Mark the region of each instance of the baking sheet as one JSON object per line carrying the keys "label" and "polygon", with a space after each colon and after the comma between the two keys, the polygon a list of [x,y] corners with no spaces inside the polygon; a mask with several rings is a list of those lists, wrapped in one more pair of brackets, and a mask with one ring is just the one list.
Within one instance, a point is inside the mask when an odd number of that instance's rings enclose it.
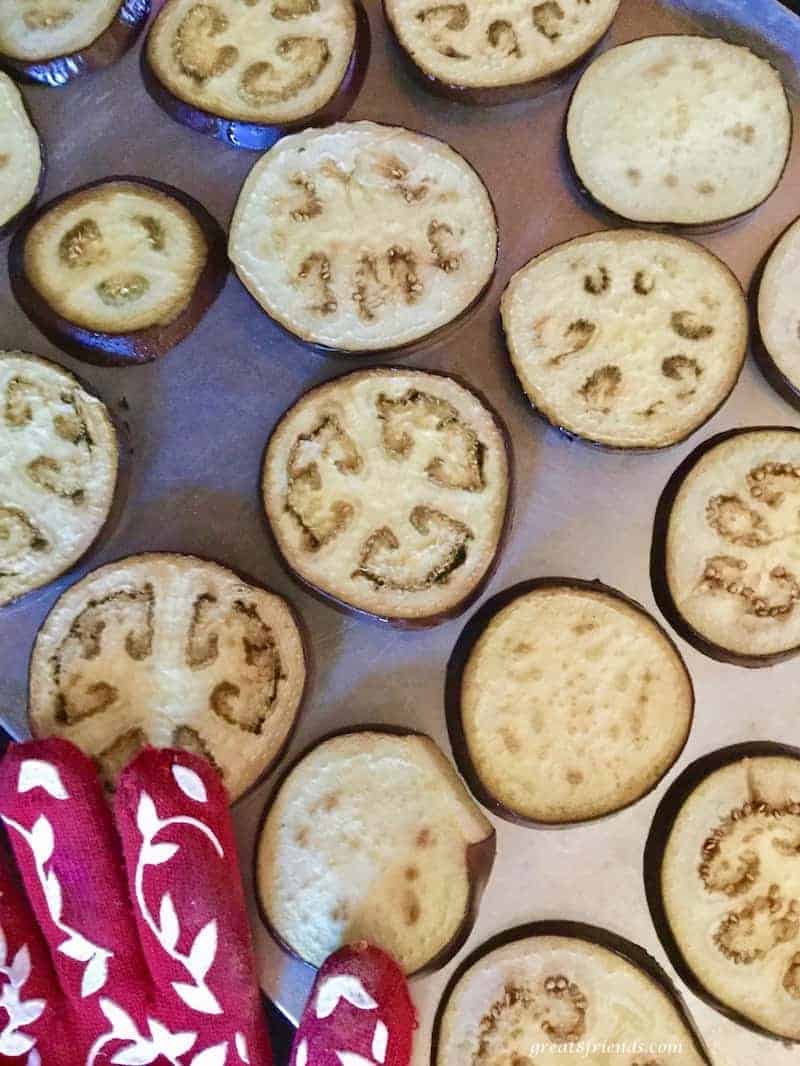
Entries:
{"label": "baking sheet", "polygon": [[[128,503],[112,538],[74,574],[0,615],[0,717],[15,736],[25,735],[26,661],[37,629],[63,587],[98,564],[144,549],[197,552],[243,570],[292,598],[310,626],[317,666],[315,687],[290,755],[334,727],[383,722],[426,730],[448,751],[442,704],[444,666],[465,618],[426,632],[400,632],[344,616],[306,596],[283,574],[266,539],[257,489],[261,450],[278,415],[306,387],[345,370],[348,365],[319,356],[278,334],[234,278],[194,334],[161,362],[140,368],[99,369],[71,360],[45,341],[16,307],[4,276],[0,282],[3,348],[22,347],[55,358],[86,378],[130,426],[133,454]],[[657,455],[607,454],[566,439],[533,417],[507,366],[497,327],[498,299],[510,275],[540,249],[604,225],[579,199],[566,173],[561,128],[572,83],[538,101],[475,111],[431,97],[416,87],[398,62],[376,0],[368,0],[374,53],[366,84],[351,115],[420,129],[447,139],[478,168],[498,205],[502,249],[497,277],[479,312],[459,332],[408,359],[408,365],[460,372],[489,395],[511,429],[518,470],[515,522],[503,558],[484,598],[521,579],[552,574],[603,579],[656,611],[648,580],[649,529],[658,496],[672,470],[696,443],[721,430],[745,424],[798,424],[798,415],[770,390],[750,359],[729,403],[690,442]],[[477,923],[461,956],[498,931],[531,920],[564,918],[602,925],[646,947],[672,973],[648,915],[640,872],[644,841],[654,810],[667,785],[690,760],[719,746],[754,738],[800,744],[800,659],[756,673],[712,662],[679,641],[697,688],[695,727],[681,761],[651,797],[611,819],[586,827],[545,833],[497,821],[498,855]],[[136,173],[176,184],[197,198],[227,225],[241,182],[256,159],[171,123],[145,93],[138,74],[138,49],[116,66],[62,90],[24,89],[48,151],[47,197],[112,173]],[[774,0],[625,0],[606,44],[686,28],[689,18],[711,31],[748,43],[777,62],[793,89],[800,89],[800,20]],[[760,256],[800,209],[800,145],[798,141],[780,189],[753,218],[703,240],[748,284]],[[682,990],[718,1066],[782,1066],[797,1062],[800,1052],[745,1032]],[[311,969],[283,957],[252,913],[262,986],[290,1018],[297,1019],[313,977]],[[420,1019],[413,1066],[428,1062],[432,1018],[453,964],[411,984]],[[250,881],[252,843],[269,782],[235,811],[245,877]]]}

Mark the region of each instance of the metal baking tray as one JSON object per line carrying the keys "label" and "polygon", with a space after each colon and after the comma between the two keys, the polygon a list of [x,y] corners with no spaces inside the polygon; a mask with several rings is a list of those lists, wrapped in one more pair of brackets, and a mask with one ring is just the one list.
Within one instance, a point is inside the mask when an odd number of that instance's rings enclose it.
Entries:
{"label": "metal baking tray", "polygon": [[[91,567],[145,549],[197,552],[239,568],[290,597],[310,625],[317,670],[312,696],[288,757],[334,728],[380,722],[426,730],[448,751],[443,709],[444,668],[465,617],[424,632],[403,632],[339,613],[307,596],[283,573],[267,541],[257,487],[262,448],[277,417],[307,386],[346,370],[347,364],[316,355],[282,334],[262,315],[234,277],[193,335],[159,363],[124,369],[98,369],[69,359],[46,342],[15,305],[4,276],[0,282],[3,348],[21,347],[55,358],[88,380],[128,425],[133,451],[127,505],[111,538],[72,574],[0,616],[0,717],[14,736],[25,736],[27,658],[38,627],[63,588]],[[659,494],[673,469],[694,446],[715,432],[740,425],[798,424],[798,416],[767,385],[750,359],[729,402],[691,441],[660,454],[609,454],[567,439],[533,416],[510,371],[497,326],[499,296],[509,277],[538,250],[605,225],[582,201],[569,176],[563,149],[563,120],[572,82],[536,101],[478,111],[434,98],[412,83],[388,38],[378,0],[366,0],[374,39],[368,80],[350,117],[375,119],[429,132],[454,144],[481,172],[497,204],[501,236],[500,269],[480,309],[457,333],[410,356],[408,365],[454,371],[484,390],[506,419],[512,435],[518,471],[514,525],[501,562],[484,598],[521,579],[552,574],[601,579],[634,597],[657,614],[647,573],[651,523]],[[502,929],[533,920],[565,918],[600,925],[639,943],[672,972],[647,913],[641,869],[644,843],[655,808],[667,785],[689,761],[717,747],[751,738],[800,743],[797,699],[800,659],[755,672],[713,662],[679,641],[696,686],[698,713],[683,758],[654,794],[622,813],[590,826],[545,832],[497,821],[498,854],[476,926],[459,958]],[[172,123],[144,93],[135,52],[114,67],[60,90],[25,88],[25,95],[48,148],[47,197],[110,173],[135,173],[175,184],[200,200],[224,224],[228,224],[241,182],[256,159]],[[793,93],[800,92],[800,19],[776,0],[625,0],[604,47],[644,35],[697,29],[747,43],[776,63]],[[754,216],[701,240],[728,262],[746,286],[767,247],[800,210],[800,149],[797,142],[781,187]],[[782,1066],[797,1062],[798,1052],[740,1029],[681,989],[718,1066]],[[290,1019],[298,1019],[314,973],[281,955],[252,911],[262,987]],[[420,1020],[413,1066],[429,1062],[432,1017],[456,961],[411,985]],[[253,841],[269,782],[235,809],[242,863],[249,890]]]}

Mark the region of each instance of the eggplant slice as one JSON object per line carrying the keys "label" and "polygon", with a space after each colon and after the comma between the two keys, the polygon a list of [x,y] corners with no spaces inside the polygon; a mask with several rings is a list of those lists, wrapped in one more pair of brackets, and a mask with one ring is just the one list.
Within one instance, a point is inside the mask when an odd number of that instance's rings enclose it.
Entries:
{"label": "eggplant slice", "polygon": [[756,310],[758,336],[755,351],[764,374],[782,396],[796,408],[800,409],[800,313],[797,308],[796,294],[800,280],[800,218],[794,221],[782,235],[769,254],[763,269],[757,291]]}
{"label": "eggplant slice", "polygon": [[9,267],[13,291],[26,314],[51,340],[76,356],[95,363],[115,365],[149,361],[166,353],[193,329],[223,286],[226,272],[223,231],[200,204],[174,188],[143,179],[112,178],[72,191],[44,206],[16,236],[11,246]]}
{"label": "eggplant slice", "polygon": [[506,432],[495,413],[470,389],[447,375],[392,368],[378,368],[350,373],[308,391],[282,416],[267,445],[261,481],[265,511],[279,550],[294,576],[334,602],[397,624],[432,625],[464,610],[487,579],[499,553],[507,521],[510,493],[510,451]]}
{"label": "eggplant slice", "polygon": [[509,351],[519,381],[537,411],[558,428],[606,447],[662,449],[687,437],[715,413],[733,389],[745,359],[748,337],[748,311],[742,287],[729,268],[705,248],[682,238],[635,230],[618,230],[581,236],[540,254],[513,276],[502,299],[502,318]]}
{"label": "eggplant slice", "polygon": [[224,567],[192,556],[154,553],[133,556],[97,569],[64,593],[51,610],[37,636],[30,664],[29,713],[33,736],[63,735],[96,760],[108,788],[112,790],[122,769],[145,743],[186,748],[209,759],[220,773],[233,802],[258,782],[282,753],[293,731],[306,686],[308,665],[303,633],[297,615],[282,597],[249,584]]}
{"label": "eggplant slice", "polygon": [[26,352],[0,352],[0,608],[61,576],[88,551],[104,527],[111,509],[117,481],[119,454],[117,436],[105,404],[87,392],[70,373],[53,363]]}
{"label": "eggplant slice", "polygon": [[663,970],[643,949],[603,929],[572,922],[547,921],[505,932],[477,950],[459,967],[444,994],[435,1024],[432,1066],[554,1066],[574,1058],[588,1063],[630,1066],[709,1066],[710,1060],[688,1011]]}
{"label": "eggplant slice", "polygon": [[256,852],[256,889],[263,917],[271,933],[288,950],[316,968],[340,946],[364,939],[390,953],[407,974],[437,968],[456,952],[470,931],[484,882],[488,879],[496,848],[493,828],[473,803],[450,763],[429,737],[378,728],[341,734],[318,742],[290,770],[268,805]]}
{"label": "eggplant slice", "polygon": [[697,993],[736,1022],[783,1040],[800,1041],[800,875],[797,856],[800,837],[800,752],[773,744],[755,743],[717,751],[689,767],[674,784],[658,809],[647,848],[645,866],[649,903],[660,937],[676,968]]}
{"label": "eggplant slice", "polygon": [[653,788],[679,757],[691,728],[694,704],[693,686],[684,662],[669,637],[640,606],[601,583],[549,577],[516,585],[488,602],[465,627],[448,664],[446,695],[448,726],[457,763],[477,799],[501,817],[527,824],[566,824],[595,819],[632,804]]}
{"label": "eggplant slice", "polygon": [[766,666],[800,651],[800,569],[796,563],[800,549],[800,431],[792,428],[756,428],[737,430],[714,437],[692,453],[673,476],[661,498],[655,524],[651,567],[654,590],[659,605],[674,627],[698,649],[711,657],[745,666]]}
{"label": "eggplant slice", "polygon": [[792,119],[786,92],[776,69],[748,49],[713,38],[676,35],[649,37],[615,47],[596,59],[582,76],[573,96],[567,119],[567,145],[577,176],[589,195],[602,206],[625,219],[641,223],[705,226],[726,222],[757,207],[774,191],[783,173],[791,147]]}
{"label": "eggplant slice", "polygon": [[464,102],[486,105],[537,94],[565,75],[594,48],[612,23],[621,0],[598,0],[588,5],[585,0],[545,0],[533,3],[527,0],[467,0],[457,3],[439,3],[434,0],[384,0],[386,18],[399,44],[431,89]]}
{"label": "eggplant slice", "polygon": [[306,125],[321,125],[342,118],[360,89],[369,56],[369,24],[358,0],[265,0],[261,3],[243,3],[238,0],[168,0],[153,22],[143,56],[144,82],[158,103],[176,120],[235,146],[262,150],[271,146],[284,132]]}
{"label": "eggplant slice", "polygon": [[112,65],[133,45],[144,27],[150,10],[150,0],[80,0],[0,0],[0,65],[21,80],[52,86],[61,86],[79,76]]}
{"label": "eggplant slice", "polygon": [[479,299],[494,274],[498,245],[496,218],[488,192],[473,168],[444,142],[399,128],[362,122],[303,132],[283,139],[255,165],[241,191],[231,226],[229,253],[238,276],[265,311],[293,335],[318,347],[356,354],[390,350],[416,343],[456,320]]}
{"label": "eggplant slice", "polygon": [[9,231],[27,209],[33,205],[42,182],[44,169],[43,152],[38,134],[31,121],[21,93],[7,75],[0,73],[0,141],[2,148],[0,155],[0,237]]}

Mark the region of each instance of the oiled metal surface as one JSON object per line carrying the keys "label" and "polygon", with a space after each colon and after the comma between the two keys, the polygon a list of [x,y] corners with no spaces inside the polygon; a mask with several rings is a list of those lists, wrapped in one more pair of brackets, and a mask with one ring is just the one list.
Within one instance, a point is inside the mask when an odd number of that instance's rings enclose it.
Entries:
{"label": "oiled metal surface", "polygon": [[[264,531],[257,488],[262,447],[278,415],[306,387],[347,368],[316,355],[277,333],[234,278],[196,332],[162,362],[141,368],[103,370],[78,364],[48,345],[17,308],[2,278],[2,347],[22,347],[53,357],[81,373],[129,423],[134,455],[127,507],[112,537],[78,572],[144,548],[204,553],[243,570],[291,597],[309,623],[318,667],[311,701],[293,745],[293,753],[324,732],[348,725],[384,722],[426,730],[447,749],[442,703],[444,667],[464,618],[429,632],[403,633],[341,615],[301,592],[279,568]],[[417,128],[447,139],[470,159],[484,177],[497,204],[502,246],[498,275],[480,310],[456,334],[408,359],[409,365],[456,371],[486,391],[507,421],[513,437],[518,476],[515,523],[499,568],[485,595],[525,578],[554,574],[603,579],[656,611],[647,576],[650,529],[656,501],[671,471],[695,444],[721,429],[762,423],[798,425],[798,415],[770,390],[750,359],[730,402],[690,442],[657,455],[608,454],[568,440],[533,418],[509,370],[497,329],[498,298],[511,273],[544,247],[604,225],[579,199],[565,168],[561,129],[572,83],[538,101],[476,111],[430,97],[413,84],[398,63],[375,0],[369,0],[374,52],[367,82],[352,115]],[[797,698],[800,660],[755,673],[709,661],[679,641],[697,687],[697,715],[690,741],[679,764],[655,794],[622,814],[588,827],[544,833],[497,822],[499,856],[466,952],[508,926],[539,919],[564,918],[599,924],[638,942],[667,964],[647,912],[641,874],[643,840],[666,784],[694,757],[728,743],[755,738],[800,743]],[[256,156],[227,148],[170,122],[143,92],[137,53],[118,65],[61,91],[24,90],[48,148],[47,196],[112,173],[138,173],[176,184],[200,200],[227,225],[238,190]],[[685,28],[694,17],[703,28],[748,41],[776,61],[792,85],[800,84],[800,20],[774,0],[625,0],[607,43]],[[37,627],[71,576],[0,616],[0,713],[16,736],[24,734],[27,659]],[[800,209],[800,147],[798,143],[779,191],[753,218],[702,241],[729,262],[745,286],[768,245]],[[745,1032],[685,993],[718,1066],[780,1066],[796,1063],[798,1052]],[[312,971],[282,957],[253,914],[263,988],[290,1017],[297,1017],[311,983]],[[420,1016],[414,1066],[428,1062],[432,1016],[454,964],[412,984]],[[267,785],[236,811],[246,878]]]}

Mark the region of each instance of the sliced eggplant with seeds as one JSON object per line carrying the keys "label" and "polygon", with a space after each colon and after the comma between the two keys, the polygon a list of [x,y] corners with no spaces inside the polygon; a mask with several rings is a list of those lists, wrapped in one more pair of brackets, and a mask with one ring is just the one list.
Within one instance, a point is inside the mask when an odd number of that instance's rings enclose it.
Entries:
{"label": "sliced eggplant with seeds", "polygon": [[797,871],[800,840],[800,751],[777,744],[758,741],[715,751],[689,766],[668,791],[656,813],[645,852],[645,880],[650,910],[663,945],[683,980],[712,1006],[743,1026],[786,1041],[800,1042],[800,876]]}
{"label": "sliced eggplant with seeds", "polygon": [[562,81],[593,50],[611,25],[619,6],[619,0],[565,0],[538,2],[495,0],[467,0],[457,3],[440,3],[435,0],[383,0],[387,21],[407,60],[431,91],[466,103],[484,106],[537,95]]}
{"label": "sliced eggplant with seeds", "polygon": [[359,92],[366,68],[369,52],[369,25],[359,0],[321,0],[313,4],[243,3],[238,0],[168,0],[153,22],[142,58],[145,85],[158,103],[177,121],[238,147],[265,150],[288,131],[307,125],[322,126],[343,117]]}
{"label": "sliced eggplant with seeds", "polygon": [[763,268],[754,295],[756,310],[756,334],[754,352],[765,376],[781,395],[796,408],[800,408],[800,311],[797,306],[796,294],[800,271],[800,219],[796,219],[784,232],[770,251]]}
{"label": "sliced eggplant with seeds", "polygon": [[20,352],[0,352],[0,607],[60,576],[82,557],[95,542],[109,518],[117,482],[119,454],[117,436],[106,405],[86,391],[67,370],[36,356]]}
{"label": "sliced eggplant with seeds", "polygon": [[501,308],[506,340],[518,379],[536,410],[557,427],[596,443],[615,448],[663,448],[685,439],[716,412],[734,387],[745,358],[748,336],[748,311],[740,284],[726,265],[706,249],[683,238],[625,229],[581,236],[540,254],[513,276],[503,296]]}
{"label": "sliced eggplant with seeds", "polygon": [[317,967],[342,944],[364,939],[393,955],[406,974],[437,969],[458,950],[473,926],[483,888],[492,868],[496,844],[493,828],[474,803],[449,762],[430,737],[381,726],[324,737],[303,754],[281,780],[266,808],[255,858],[256,890],[263,920],[274,937],[291,953]]}
{"label": "sliced eggplant with seeds", "polygon": [[498,935],[471,954],[456,970],[441,999],[434,1026],[431,1066],[504,1066],[551,1065],[576,1056],[590,1062],[635,1066],[710,1066],[711,1061],[686,1007],[664,971],[642,948],[603,929],[569,921],[536,922]]}
{"label": "sliced eggplant with seeds", "polygon": [[348,374],[309,391],[282,417],[266,448],[262,477],[263,503],[276,544],[290,571],[313,590],[336,603],[400,625],[432,625],[464,610],[487,580],[501,547],[508,514],[510,491],[510,455],[505,431],[494,412],[474,392],[449,376],[419,371],[378,368]]}
{"label": "sliced eggplant with seeds", "polygon": [[475,797],[499,816],[524,824],[566,824],[596,819],[634,803],[653,788],[678,758],[689,735],[695,705],[692,683],[681,656],[667,635],[639,605],[600,583],[561,578],[544,578],[516,585],[488,601],[467,624],[452,653],[447,670],[446,693],[447,724],[456,761]]}
{"label": "sliced eggplant with seeds", "polygon": [[693,452],[676,471],[663,493],[656,514],[651,561],[653,588],[662,611],[682,636],[710,657],[747,666],[766,666],[800,652],[800,567],[795,563],[800,549],[800,430],[776,427],[733,430],[710,439]]}
{"label": "sliced eggplant with seeds", "polygon": [[43,149],[37,132],[31,120],[21,93],[7,75],[0,73],[0,237],[12,229],[35,201],[44,178]]}
{"label": "sliced eggplant with seeds", "polygon": [[116,62],[131,48],[144,28],[150,9],[150,0],[22,0],[0,0],[0,65],[19,80],[58,87],[80,76],[106,67]]}
{"label": "sliced eggplant with seeds", "polygon": [[222,230],[200,204],[174,188],[144,179],[111,178],[72,191],[44,206],[17,234],[11,246],[9,262],[12,289],[24,311],[53,342],[85,361],[111,365],[145,362],[165,354],[193,329],[223,286],[227,268]]}
{"label": "sliced eggplant with seeds", "polygon": [[228,252],[240,279],[267,313],[294,336],[321,349],[360,355],[406,347],[428,338],[460,318],[477,303],[494,275],[498,245],[496,218],[488,192],[474,169],[445,143],[399,128],[360,122],[292,135],[267,152],[251,171],[240,194],[231,227]]}
{"label": "sliced eggplant with seeds", "polygon": [[567,119],[567,146],[579,181],[591,198],[607,211],[631,221],[656,225],[716,226],[755,209],[773,193],[784,171],[791,146],[792,116],[780,75],[768,62],[744,47],[718,39],[688,35],[651,36],[615,47],[596,59],[582,76],[572,98]]}
{"label": "sliced eggplant with seeds", "polygon": [[293,731],[307,684],[309,666],[302,626],[292,608],[281,597],[248,583],[220,565],[189,556],[156,553],[133,556],[97,569],[61,595],[39,631],[30,663],[29,714],[34,736],[59,735],[71,740],[97,761],[107,785],[111,789],[124,766],[146,742],[160,747],[181,746],[208,757],[220,772],[233,802],[259,781],[283,751]]}

